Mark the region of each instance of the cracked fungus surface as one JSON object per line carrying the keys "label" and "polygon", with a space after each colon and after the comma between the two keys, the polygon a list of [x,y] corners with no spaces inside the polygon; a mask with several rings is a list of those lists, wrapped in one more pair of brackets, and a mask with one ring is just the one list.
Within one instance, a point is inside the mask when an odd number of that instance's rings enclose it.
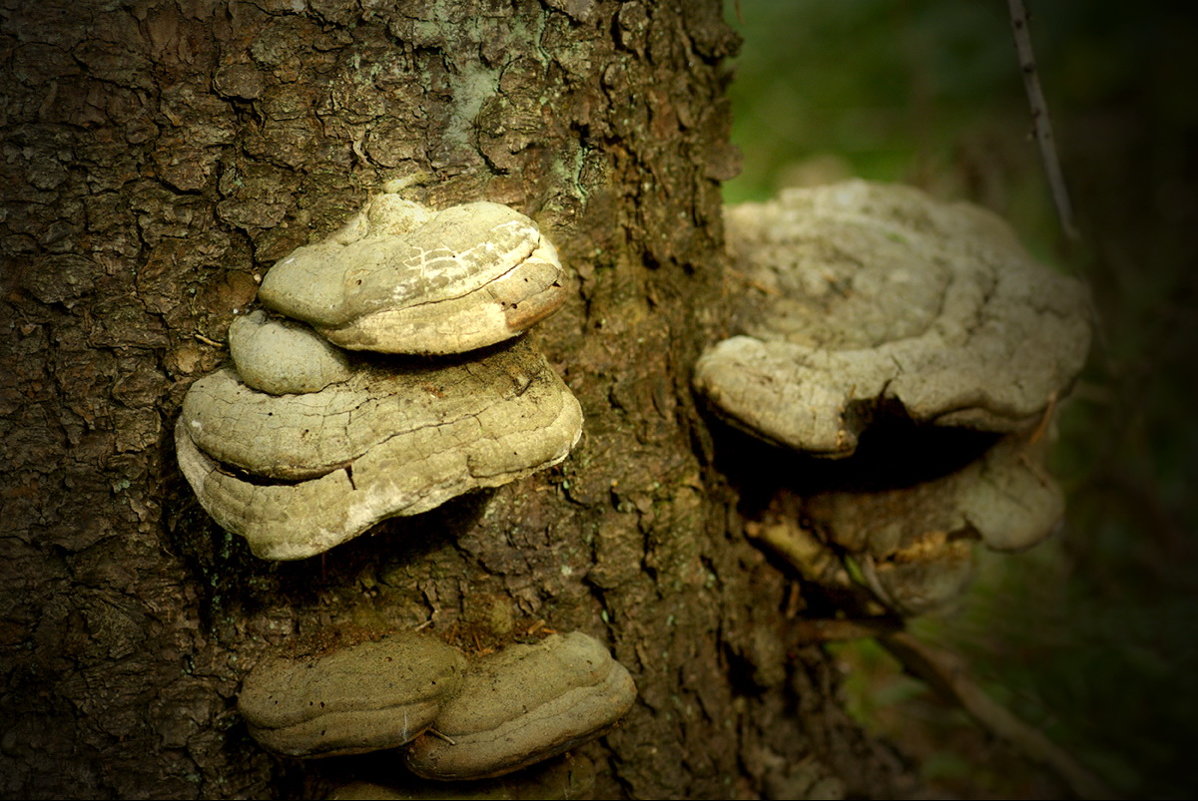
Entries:
{"label": "cracked fungus surface", "polygon": [[357,535],[386,517],[421,513],[469,490],[506,484],[563,460],[580,436],[582,420],[580,405],[543,358],[523,342],[510,347],[465,363],[433,368],[362,367],[349,381],[310,394],[273,396],[249,389],[229,367],[197,381],[187,395],[175,436],[180,465],[205,509],[222,526],[245,537],[258,557],[294,560],[319,553]]}
{"label": "cracked fungus surface", "polygon": [[401,353],[456,353],[491,345],[516,335],[555,311],[566,298],[563,275],[556,251],[530,219],[508,207],[496,203],[478,202],[451,207],[435,214],[386,200],[391,196],[376,197],[367,208],[341,230],[320,243],[299,248],[270,269],[259,292],[263,302],[276,311],[311,324],[331,342],[349,349]]}
{"label": "cracked fungus surface", "polygon": [[726,209],[727,239],[733,259],[737,335],[708,349],[696,365],[695,385],[721,415],[762,438],[803,451],[839,456],[852,454],[860,431],[873,408],[897,403],[912,420],[1007,432],[1028,426],[1075,377],[1084,363],[1090,336],[1089,298],[1081,283],[1040,266],[1021,247],[1009,226],[992,213],[966,203],[943,204],[912,188],[852,181],[830,186],[788,191],[771,203],[742,205]]}

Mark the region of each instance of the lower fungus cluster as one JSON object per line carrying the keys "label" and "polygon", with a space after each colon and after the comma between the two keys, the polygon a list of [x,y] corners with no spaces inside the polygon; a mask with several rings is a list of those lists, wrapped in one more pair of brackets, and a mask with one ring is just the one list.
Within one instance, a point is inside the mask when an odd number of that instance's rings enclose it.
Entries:
{"label": "lower fungus cluster", "polygon": [[630,709],[637,695],[632,677],[597,640],[578,631],[563,636],[554,634],[535,644],[513,644],[498,652],[473,659],[432,637],[400,633],[312,658],[268,660],[254,668],[244,681],[237,705],[253,737],[268,750],[291,757],[308,758],[348,755],[402,748],[409,771],[429,780],[468,780],[497,777],[550,758],[603,734]]}

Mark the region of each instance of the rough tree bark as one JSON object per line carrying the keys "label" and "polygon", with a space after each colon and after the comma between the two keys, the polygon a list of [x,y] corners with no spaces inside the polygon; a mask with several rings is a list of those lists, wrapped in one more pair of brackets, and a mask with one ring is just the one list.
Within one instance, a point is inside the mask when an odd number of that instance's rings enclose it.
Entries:
{"label": "rough tree bark", "polygon": [[[860,734],[837,704],[835,669],[819,649],[797,647],[785,613],[803,605],[798,588],[743,537],[738,493],[713,465],[710,433],[689,391],[689,367],[719,330],[721,242],[719,182],[737,171],[723,92],[737,39],[722,20],[720,0],[618,3],[611,0],[317,0],[4,1],[2,8],[3,249],[0,543],[4,579],[0,610],[0,794],[9,797],[262,797],[311,795],[349,768],[334,761],[307,766],[270,757],[252,742],[232,708],[239,682],[250,666],[297,635],[417,627],[475,649],[508,642],[537,624],[598,635],[635,675],[641,697],[621,727],[585,750],[598,764],[600,797],[748,797],[801,793],[817,779],[838,780],[853,794],[888,796],[904,781],[898,762]],[[321,557],[279,565],[258,560],[200,510],[174,463],[171,432],[183,392],[227,356],[220,344],[233,314],[251,305],[260,275],[289,250],[329,233],[383,181],[408,179],[410,197],[437,206],[478,199],[502,201],[535,218],[558,246],[577,283],[570,303],[531,334],[583,403],[584,440],[561,467],[415,519],[398,519]]]}

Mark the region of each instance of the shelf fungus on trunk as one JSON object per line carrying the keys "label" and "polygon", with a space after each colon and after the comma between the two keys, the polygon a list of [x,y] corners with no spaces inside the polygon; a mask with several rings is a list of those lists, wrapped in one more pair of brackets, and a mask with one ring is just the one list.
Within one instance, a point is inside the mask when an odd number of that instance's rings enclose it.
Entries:
{"label": "shelf fungus on trunk", "polygon": [[[732,266],[734,336],[707,349],[696,364],[692,383],[718,417],[755,437],[806,456],[841,460],[840,488],[795,488],[804,498],[803,513],[822,539],[857,559],[876,594],[899,611],[917,614],[953,598],[971,576],[974,540],[1003,551],[1028,547],[1050,533],[1064,511],[1060,492],[1041,465],[1041,441],[1057,405],[1084,365],[1090,338],[1089,299],[1083,284],[1036,264],[997,215],[966,203],[940,203],[917,189],[856,181],[783,193],[776,201],[726,208],[726,231]],[[935,458],[932,432],[986,439],[969,461],[930,469],[914,484],[909,463]],[[900,448],[869,459],[890,466],[891,484],[862,479],[858,446],[875,433],[895,428],[905,431]]]}
{"label": "shelf fungus on trunk", "polygon": [[332,384],[347,381],[353,373],[348,355],[317,334],[306,324],[271,317],[259,310],[236,318],[229,327],[228,342],[232,361],[241,380],[251,388],[276,395],[316,392]]}
{"label": "shelf fungus on trunk", "polygon": [[744,283],[734,323],[741,333],[708,349],[696,364],[693,383],[720,417],[761,438],[802,452],[842,457],[853,453],[859,435],[877,413],[895,408],[912,421],[990,431],[1016,431],[1035,424],[1048,406],[1069,386],[1085,362],[1090,336],[1089,298],[1081,283],[1040,266],[1023,250],[1008,225],[992,213],[965,203],[940,203],[914,188],[854,182],[785,192],[772,203],[739,205],[726,210],[726,228],[736,279]]}
{"label": "shelf fungus on trunk", "polygon": [[1027,432],[1006,435],[976,459],[941,476],[904,487],[828,490],[815,493],[802,502],[803,517],[822,539],[855,556],[870,590],[889,607],[903,614],[919,614],[940,608],[957,598],[973,577],[975,542],[997,551],[1018,551],[1033,546],[1048,536],[1060,522],[1065,508],[1064,494],[1042,465],[1046,440],[1033,441]]}
{"label": "shelf fungus on trunk", "polygon": [[[556,250],[529,218],[503,205],[485,202],[468,203],[436,212],[387,192],[373,196],[345,226],[321,242],[300,248],[269,270],[258,295],[265,305],[302,323],[257,312],[235,320],[228,335],[234,364],[196,382],[186,395],[175,437],[180,467],[205,508],[221,526],[245,537],[256,555],[270,559],[298,559],[317,554],[358,535],[385,518],[425,512],[464,492],[509,483],[564,460],[581,435],[581,409],[567,387],[527,342],[506,342],[558,308],[567,294]],[[345,353],[338,346],[377,353]]]}
{"label": "shelf fungus on trunk", "polygon": [[420,735],[432,722],[446,700],[460,688],[467,661],[459,651],[431,637],[414,634],[394,634],[373,642],[366,642],[318,656],[295,659],[277,658],[258,664],[245,678],[238,699],[238,708],[254,738],[267,749],[280,754],[303,758],[355,754],[402,746]]}
{"label": "shelf fungus on trunk", "polygon": [[463,780],[496,777],[543,760],[601,735],[630,709],[636,698],[636,687],[627,670],[612,658],[606,647],[590,636],[577,631],[563,636],[552,635],[536,645],[512,645],[497,653],[480,658],[470,666],[459,693],[443,707],[432,725],[440,736],[425,735],[412,742],[406,754],[407,767],[422,777],[440,780]]}
{"label": "shelf fungus on trunk", "polygon": [[298,559],[317,554],[358,535],[385,518],[424,512],[472,489],[501,486],[564,460],[581,435],[582,414],[578,402],[542,356],[522,341],[514,345],[453,362],[415,363],[384,359],[358,365],[348,380],[311,393],[275,396],[249,388],[229,366],[195,382],[185,397],[175,439],[180,466],[205,509],[223,527],[246,538],[255,555],[270,559]]}
{"label": "shelf fungus on trunk", "polygon": [[263,280],[259,295],[263,303],[284,315],[308,322],[333,343],[347,349],[414,354],[446,354],[463,352],[498,343],[521,333],[556,310],[566,298],[564,274],[555,249],[531,219],[506,206],[488,202],[467,203],[435,212],[386,194],[375,196],[344,228],[319,243],[301,247],[272,267]]}

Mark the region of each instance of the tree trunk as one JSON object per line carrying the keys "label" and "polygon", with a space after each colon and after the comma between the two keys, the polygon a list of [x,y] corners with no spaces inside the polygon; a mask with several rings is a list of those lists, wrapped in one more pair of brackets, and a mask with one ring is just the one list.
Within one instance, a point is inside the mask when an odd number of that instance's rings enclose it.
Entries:
{"label": "tree trunk", "polygon": [[[751,797],[800,793],[815,783],[873,797],[899,792],[904,774],[888,751],[866,740],[837,705],[835,667],[820,650],[797,645],[786,619],[802,608],[800,589],[743,538],[737,492],[712,465],[710,436],[689,390],[689,371],[700,349],[719,335],[722,254],[719,181],[735,174],[723,62],[738,46],[716,0],[655,3],[573,0],[146,2],[3,2],[4,258],[0,529],[5,580],[0,615],[0,793],[7,797],[309,797],[354,769],[350,758],[303,764],[271,757],[250,739],[234,708],[238,684],[250,667],[294,637],[418,627],[473,649],[499,646],[536,627],[586,631],[607,642],[638,683],[639,701],[619,727],[583,750],[599,765],[599,797]],[[559,248],[577,289],[564,308],[530,334],[583,404],[585,437],[560,467],[416,518],[398,518],[323,556],[294,563],[265,563],[208,518],[177,471],[171,433],[186,387],[227,357],[221,343],[234,313],[252,304],[259,279],[275,260],[333,230],[372,192],[394,178],[408,181],[408,196],[434,207],[481,199],[508,204],[533,217]]]}

